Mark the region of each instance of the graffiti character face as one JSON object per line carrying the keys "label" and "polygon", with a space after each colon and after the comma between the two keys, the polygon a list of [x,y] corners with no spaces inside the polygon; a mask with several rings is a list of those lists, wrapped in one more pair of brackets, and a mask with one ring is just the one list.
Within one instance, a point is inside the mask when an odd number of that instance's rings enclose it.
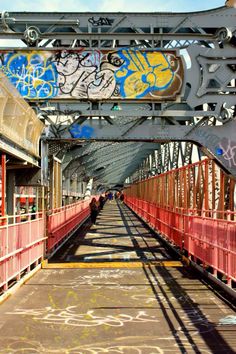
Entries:
{"label": "graffiti character face", "polygon": [[114,66],[118,68],[118,67],[122,66],[123,62],[124,64],[124,59],[121,58],[118,53],[114,52],[115,53],[108,53],[107,58],[108,62]]}
{"label": "graffiti character face", "polygon": [[77,70],[79,66],[79,57],[77,53],[72,53],[60,52],[62,53],[58,53],[55,57],[55,63],[58,74],[65,76],[73,75]]}
{"label": "graffiti character face", "polygon": [[101,61],[101,54],[97,51],[90,52],[84,51],[80,57],[80,65],[83,67],[93,67],[98,69],[100,67]]}

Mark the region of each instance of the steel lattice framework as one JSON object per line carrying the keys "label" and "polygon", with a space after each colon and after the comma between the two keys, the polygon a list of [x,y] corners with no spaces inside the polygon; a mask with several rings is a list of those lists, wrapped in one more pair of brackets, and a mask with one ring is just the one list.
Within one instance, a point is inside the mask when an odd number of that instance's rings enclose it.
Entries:
{"label": "steel lattice framework", "polygon": [[[3,12],[1,16],[0,39],[14,39],[20,41],[15,50],[19,51],[21,46],[25,53],[46,52],[60,53],[80,50],[115,52],[122,49],[136,51],[158,51],[162,53],[173,51],[182,59],[184,72],[181,92],[173,99],[117,99],[113,96],[102,99],[90,98],[82,99],[68,98],[27,99],[37,112],[38,116],[47,126],[42,137],[49,145],[49,152],[63,160],[64,175],[68,178],[75,173],[81,178],[92,177],[99,183],[109,187],[123,184],[127,177],[133,176],[131,180],[142,178],[187,164],[192,161],[193,143],[199,147],[197,158],[205,154],[216,160],[232,176],[236,177],[236,160],[234,151],[236,147],[235,97],[236,37],[236,8],[224,6],[213,10],[191,13],[57,13]],[[12,51],[12,48],[2,48],[2,59],[5,51]]]}

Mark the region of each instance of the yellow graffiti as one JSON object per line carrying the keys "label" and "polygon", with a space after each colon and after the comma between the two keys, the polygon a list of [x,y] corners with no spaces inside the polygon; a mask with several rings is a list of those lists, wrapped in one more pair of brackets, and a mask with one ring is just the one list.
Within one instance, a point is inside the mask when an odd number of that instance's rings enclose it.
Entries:
{"label": "yellow graffiti", "polygon": [[121,50],[119,53],[124,62],[121,68],[116,71],[116,77],[121,86],[121,96],[129,98],[141,98],[151,91],[160,90],[164,90],[168,88],[173,80],[174,73],[166,56],[160,52],[145,52],[126,50]]}

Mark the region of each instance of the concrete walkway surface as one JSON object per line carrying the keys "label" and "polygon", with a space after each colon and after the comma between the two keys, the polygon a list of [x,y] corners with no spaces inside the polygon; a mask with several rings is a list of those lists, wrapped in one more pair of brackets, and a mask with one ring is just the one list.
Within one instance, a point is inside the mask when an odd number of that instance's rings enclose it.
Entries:
{"label": "concrete walkway surface", "polygon": [[[58,261],[62,264],[60,268],[42,269],[12,296],[0,306],[0,353],[5,354],[14,353],[77,354],[98,353],[121,354],[188,353],[223,353],[228,354],[236,352],[236,312],[194,272],[185,267],[171,265],[173,258],[150,230],[125,206],[114,202],[105,205],[98,218],[98,223],[90,228],[87,223],[60,251],[49,263],[53,267]],[[87,268],[63,269],[63,263],[68,265],[70,261],[88,264]],[[150,264],[154,261],[170,261],[169,266]],[[132,267],[132,262],[140,262],[140,267]],[[103,262],[107,264],[106,268],[95,266]]]}

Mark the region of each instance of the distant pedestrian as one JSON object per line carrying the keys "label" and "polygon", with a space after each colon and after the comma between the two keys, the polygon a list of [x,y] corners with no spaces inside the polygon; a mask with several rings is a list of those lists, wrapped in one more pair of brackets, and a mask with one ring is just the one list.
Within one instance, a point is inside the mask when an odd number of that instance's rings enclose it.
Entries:
{"label": "distant pedestrian", "polygon": [[117,192],[115,194],[115,199],[119,199],[120,194],[121,193]]}
{"label": "distant pedestrian", "polygon": [[99,206],[100,210],[102,210],[105,203],[105,199],[103,195],[100,195],[99,200]]}
{"label": "distant pedestrian", "polygon": [[32,213],[31,218],[31,220],[36,219],[36,209],[37,211],[36,206],[34,203],[31,210]]}
{"label": "distant pedestrian", "polygon": [[97,217],[99,209],[98,211],[98,205],[96,199],[97,198],[93,198],[91,202],[90,203],[90,215],[92,224],[95,224],[96,222]]}
{"label": "distant pedestrian", "polygon": [[123,203],[125,197],[123,193],[121,193],[120,196],[120,201]]}
{"label": "distant pedestrian", "polygon": [[110,192],[108,194],[108,200],[111,202],[113,199],[113,194],[114,193]]}

